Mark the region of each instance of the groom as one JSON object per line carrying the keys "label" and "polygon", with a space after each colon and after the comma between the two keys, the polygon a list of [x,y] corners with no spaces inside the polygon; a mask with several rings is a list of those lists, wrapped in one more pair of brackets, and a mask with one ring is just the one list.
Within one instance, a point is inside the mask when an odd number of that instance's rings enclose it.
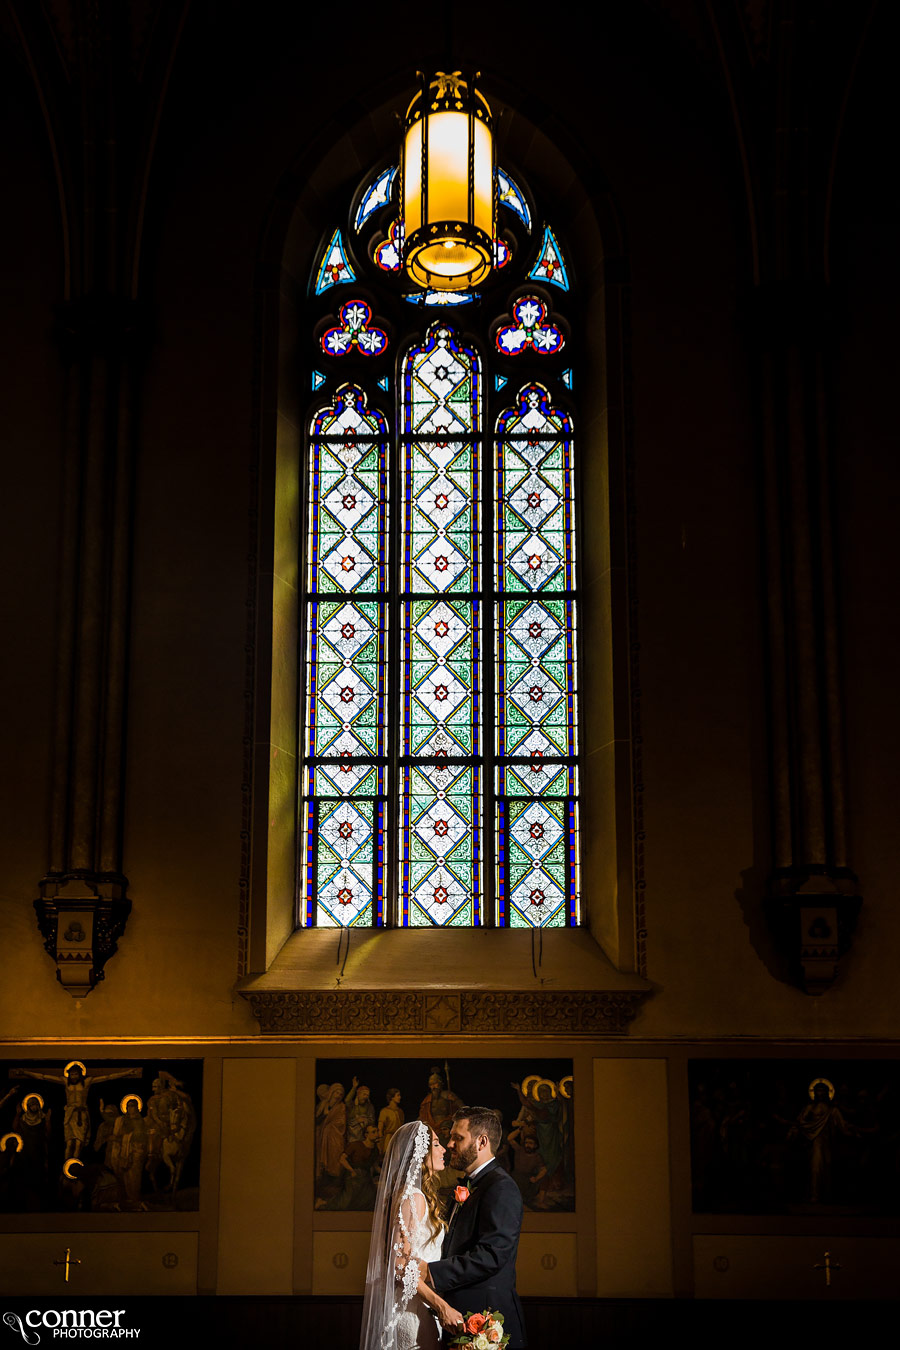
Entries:
{"label": "groom", "polygon": [[[504,1317],[504,1331],[510,1334],[507,1350],[522,1350],[526,1346],[522,1310],[515,1288],[515,1263],[524,1207],[518,1186],[493,1155],[502,1140],[499,1113],[484,1107],[467,1107],[456,1112],[449,1138],[451,1166],[466,1172],[466,1183],[456,1191],[468,1191],[468,1195],[455,1205],[443,1243],[441,1259],[430,1264],[426,1277],[439,1294],[464,1312],[500,1311]],[[445,1328],[451,1333],[460,1329],[458,1325]]]}

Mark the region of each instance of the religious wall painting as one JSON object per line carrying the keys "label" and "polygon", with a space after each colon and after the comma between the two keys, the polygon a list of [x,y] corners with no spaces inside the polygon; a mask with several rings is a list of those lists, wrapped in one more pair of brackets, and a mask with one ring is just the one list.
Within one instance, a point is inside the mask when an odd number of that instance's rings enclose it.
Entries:
{"label": "religious wall painting", "polygon": [[785,1060],[694,1060],[689,1063],[692,1186],[694,1213],[789,1214],[825,1217],[862,1214],[900,1215],[900,1067],[896,1062],[869,1060]]}
{"label": "religious wall painting", "polygon": [[[382,1162],[393,1135],[403,1123],[418,1119],[427,1123],[447,1146],[455,1112],[467,1105],[487,1106],[499,1111],[503,1134],[497,1157],[519,1186],[526,1210],[534,1212],[573,1212],[575,1205],[573,1108],[574,1086],[571,1059],[458,1059],[439,1063],[429,1060],[339,1059],[317,1061],[314,1139],[315,1209],[323,1212],[372,1211]],[[461,1174],[448,1167],[442,1175],[442,1190],[448,1200]]]}
{"label": "religious wall painting", "polygon": [[202,1090],[202,1060],[141,1061],[127,1064],[75,1059],[64,1062],[23,1060],[0,1063],[0,1213],[25,1213],[189,1211],[199,1209],[199,1119]]}

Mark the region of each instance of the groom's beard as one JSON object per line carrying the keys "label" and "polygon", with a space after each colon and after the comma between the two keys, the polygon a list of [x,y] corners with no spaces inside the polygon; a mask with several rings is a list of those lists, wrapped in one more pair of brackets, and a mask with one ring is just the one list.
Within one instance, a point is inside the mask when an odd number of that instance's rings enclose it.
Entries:
{"label": "groom's beard", "polygon": [[451,1162],[454,1167],[460,1170],[465,1170],[475,1162],[477,1158],[477,1149],[474,1144],[470,1144],[466,1149],[453,1149],[451,1152]]}

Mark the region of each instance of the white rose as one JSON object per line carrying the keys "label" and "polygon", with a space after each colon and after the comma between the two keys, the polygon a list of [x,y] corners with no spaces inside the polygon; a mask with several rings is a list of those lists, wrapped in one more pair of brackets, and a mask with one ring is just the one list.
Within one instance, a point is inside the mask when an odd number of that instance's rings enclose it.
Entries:
{"label": "white rose", "polygon": [[478,1333],[472,1342],[473,1350],[491,1350],[491,1344],[486,1335],[482,1333]]}

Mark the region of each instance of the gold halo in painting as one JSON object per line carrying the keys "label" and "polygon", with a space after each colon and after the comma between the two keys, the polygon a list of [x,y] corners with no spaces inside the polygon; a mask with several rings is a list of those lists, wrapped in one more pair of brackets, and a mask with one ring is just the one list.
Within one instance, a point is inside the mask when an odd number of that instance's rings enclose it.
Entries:
{"label": "gold halo in painting", "polygon": [[569,1100],[572,1094],[573,1076],[569,1075],[561,1080],[559,1084],[559,1091],[561,1096]]}
{"label": "gold halo in painting", "polygon": [[85,1064],[80,1061],[74,1060],[65,1065],[64,1072],[64,1076],[68,1074],[69,1070],[74,1067],[80,1068],[83,1076],[87,1078],[87,1072]]}
{"label": "gold halo in painting", "polygon": [[0,1138],[0,1152],[5,1151],[5,1146],[8,1140],[12,1138],[17,1141],[16,1153],[22,1151],[23,1145],[23,1140],[21,1135],[15,1132],[8,1132]]}
{"label": "gold halo in painting", "polygon": [[528,1097],[531,1093],[532,1085],[533,1085],[540,1081],[540,1074],[533,1074],[522,1080],[521,1087],[521,1091],[524,1096]]}
{"label": "gold halo in painting", "polygon": [[835,1089],[833,1083],[829,1080],[823,1077],[819,1077],[811,1081],[808,1088],[808,1093],[810,1100],[814,1100],[814,1093],[815,1089],[818,1084],[823,1084],[828,1088],[829,1101],[833,1101],[835,1094]]}
{"label": "gold halo in painting", "polygon": [[555,1099],[557,1095],[557,1086],[552,1080],[544,1078],[538,1078],[535,1084],[531,1095],[536,1102],[539,1102],[538,1091],[540,1087],[545,1085],[549,1087],[551,1092],[551,1097]]}
{"label": "gold halo in painting", "polygon": [[143,1102],[141,1097],[136,1094],[128,1094],[121,1099],[120,1105],[120,1109],[123,1114],[125,1114],[129,1101],[137,1101],[139,1113],[143,1108]]}
{"label": "gold halo in painting", "polygon": [[44,1100],[40,1093],[34,1092],[30,1092],[23,1098],[22,1103],[23,1107],[27,1110],[27,1103],[34,1098],[39,1104],[39,1109],[44,1109]]}
{"label": "gold halo in painting", "polygon": [[73,1166],[83,1168],[84,1164],[81,1159],[72,1157],[66,1160],[63,1167],[63,1172],[66,1177],[71,1180],[77,1179],[69,1169]]}

